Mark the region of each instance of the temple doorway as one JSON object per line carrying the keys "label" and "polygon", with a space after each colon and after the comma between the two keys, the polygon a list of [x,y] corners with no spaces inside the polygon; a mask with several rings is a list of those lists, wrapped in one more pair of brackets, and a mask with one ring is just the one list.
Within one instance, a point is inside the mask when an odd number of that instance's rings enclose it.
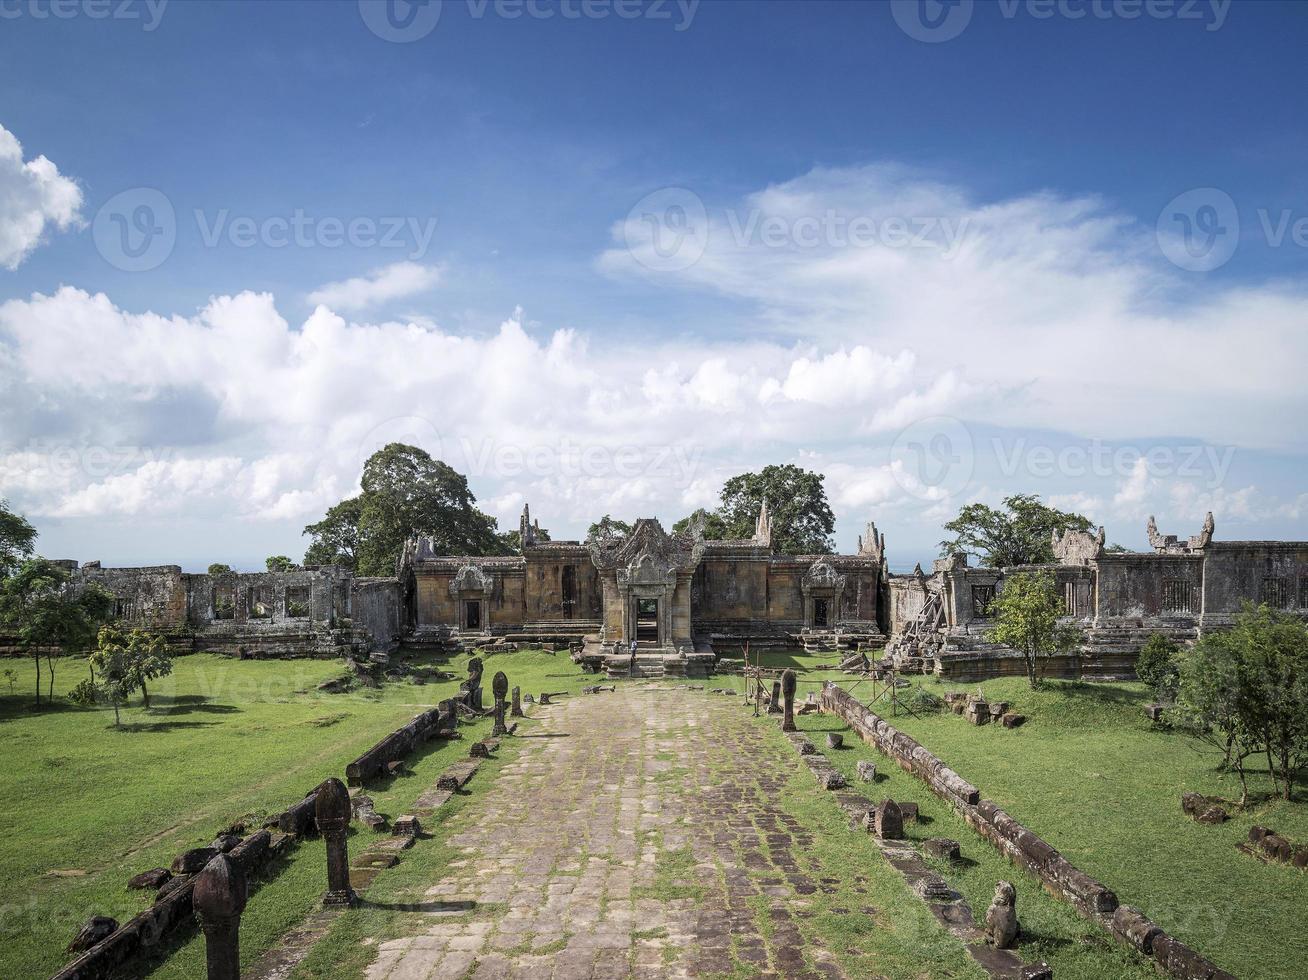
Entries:
{"label": "temple doorway", "polygon": [[813,624],[816,628],[824,628],[828,626],[828,600],[825,598],[813,598],[814,607]]}
{"label": "temple doorway", "polygon": [[466,628],[470,630],[477,630],[481,628],[481,605],[480,601],[474,600],[469,600],[465,602],[465,618]]}
{"label": "temple doorway", "polygon": [[659,600],[655,598],[637,598],[636,603],[636,625],[635,636],[638,642],[650,642],[657,643],[659,639],[658,618],[658,612]]}

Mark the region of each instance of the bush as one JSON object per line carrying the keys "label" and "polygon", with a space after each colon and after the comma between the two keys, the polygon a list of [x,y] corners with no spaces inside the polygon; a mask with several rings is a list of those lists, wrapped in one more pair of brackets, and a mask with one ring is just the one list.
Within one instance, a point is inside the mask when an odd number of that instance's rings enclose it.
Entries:
{"label": "bush", "polygon": [[1155,633],[1151,635],[1142,648],[1137,660],[1136,669],[1137,677],[1151,688],[1157,700],[1170,702],[1175,700],[1179,684],[1179,664],[1178,659],[1179,647],[1174,641],[1164,635]]}
{"label": "bush", "polygon": [[922,714],[939,713],[944,707],[943,699],[921,687],[915,687],[905,700],[905,706],[914,713]]}

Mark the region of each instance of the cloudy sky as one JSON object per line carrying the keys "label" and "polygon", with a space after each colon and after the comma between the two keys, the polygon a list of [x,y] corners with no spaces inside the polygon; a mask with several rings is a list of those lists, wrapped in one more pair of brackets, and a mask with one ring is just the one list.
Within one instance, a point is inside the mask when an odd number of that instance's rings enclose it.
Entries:
{"label": "cloudy sky", "polygon": [[1030,491],[1105,523],[1110,541],[1141,548],[1150,513],[1167,533],[1192,534],[1212,509],[1220,538],[1308,538],[1304,373],[1308,363],[1308,142],[1303,5],[1155,5],[1151,15],[1114,3],[963,5],[576,3],[88,4],[0,3],[0,494],[38,525],[43,554],[109,563],[259,566],[268,553],[303,554],[302,527],[356,487],[363,458],[388,441],[416,442],[465,473],[483,506],[512,528],[525,501],[556,537],[579,536],[598,515],[676,517],[713,502],[725,477],[772,462],[793,462],[825,473],[842,549],[875,519],[900,569],[932,557],[942,524],[965,502]]}

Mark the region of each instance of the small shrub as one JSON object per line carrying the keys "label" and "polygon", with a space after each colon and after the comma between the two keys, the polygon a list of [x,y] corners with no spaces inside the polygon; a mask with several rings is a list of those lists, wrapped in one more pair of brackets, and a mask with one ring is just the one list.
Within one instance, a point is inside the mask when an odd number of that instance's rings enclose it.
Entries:
{"label": "small shrub", "polygon": [[905,703],[908,709],[919,714],[939,713],[943,708],[945,704],[942,698],[920,687],[916,687],[905,699]]}
{"label": "small shrub", "polygon": [[1157,700],[1170,702],[1176,699],[1179,683],[1178,645],[1168,637],[1157,633],[1150,636],[1142,648],[1137,660],[1136,669],[1137,676],[1151,688]]}

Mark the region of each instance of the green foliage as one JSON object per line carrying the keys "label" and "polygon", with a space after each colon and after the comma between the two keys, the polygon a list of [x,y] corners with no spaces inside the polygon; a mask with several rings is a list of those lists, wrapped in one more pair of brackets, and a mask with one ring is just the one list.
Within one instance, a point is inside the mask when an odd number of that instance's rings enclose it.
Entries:
{"label": "green foliage", "polygon": [[214,576],[229,574],[233,572],[232,566],[222,563],[213,563],[208,566],[207,574]]}
{"label": "green foliage", "polygon": [[990,632],[990,641],[1009,646],[1021,653],[1026,663],[1028,682],[1033,689],[1042,682],[1042,661],[1050,656],[1070,650],[1082,638],[1079,629],[1059,622],[1064,610],[1054,576],[1046,572],[1022,572],[1006,576],[1000,591],[991,602],[989,612],[996,622]]}
{"label": "green foliage", "polygon": [[587,540],[591,540],[606,537],[625,537],[631,533],[632,527],[630,523],[614,518],[606,513],[600,520],[591,524],[587,533]]}
{"label": "green foliage", "polygon": [[1159,701],[1173,701],[1176,696],[1179,680],[1178,645],[1172,640],[1164,635],[1155,633],[1151,635],[1143,646],[1137,660],[1136,673],[1140,680],[1149,686]]}
{"label": "green foliage", "polygon": [[1245,759],[1254,754],[1264,755],[1276,790],[1288,801],[1308,759],[1308,625],[1288,613],[1246,603],[1230,631],[1205,634],[1181,661],[1177,707],[1170,719],[1185,731],[1224,750],[1224,762],[1236,770],[1242,780],[1242,805],[1246,799]]}
{"label": "green foliage", "polygon": [[10,668],[6,668],[0,672],[0,676],[7,682],[11,697],[13,694],[17,679],[17,672]]}
{"label": "green foliage", "polygon": [[704,539],[713,540],[722,540],[730,537],[726,523],[718,512],[699,508],[690,515],[675,522],[671,531],[676,534],[692,534],[697,524],[702,531]]}
{"label": "green foliage", "polygon": [[269,572],[287,572],[295,570],[297,567],[291,558],[284,555],[269,556],[266,560],[266,570]]}
{"label": "green foliage", "polygon": [[[510,531],[502,532],[498,535],[502,544],[502,549],[507,553],[519,553],[522,549],[521,531],[517,528]],[[548,542],[552,540],[549,531],[544,528],[537,527],[533,529],[536,542]]]}
{"label": "green foliage", "polygon": [[944,709],[945,703],[941,697],[920,686],[916,686],[907,695],[904,702],[910,711],[917,714],[928,714],[937,713]]}
{"label": "green foliage", "polygon": [[479,510],[465,477],[418,447],[393,442],[371,455],[364,466],[361,494],[332,507],[322,522],[307,526],[304,532],[314,538],[305,556],[305,564],[348,563],[361,575],[393,575],[405,542],[416,535],[430,537],[438,553],[452,555],[494,555],[510,553],[506,540],[497,533],[495,519]]}
{"label": "green foliage", "polygon": [[310,612],[309,605],[307,602],[296,600],[287,600],[287,617],[298,618],[307,617]]}
{"label": "green foliage", "polygon": [[942,541],[939,547],[942,556],[963,552],[979,557],[983,565],[997,567],[1051,563],[1055,560],[1052,548],[1052,532],[1091,531],[1094,527],[1087,517],[1057,509],[1041,503],[1038,495],[1018,495],[1006,497],[1000,510],[978,502],[964,506],[957,517],[943,526],[953,537]]}
{"label": "green foliage", "polygon": [[827,554],[833,551],[834,516],[828,503],[821,474],[803,469],[792,464],[766,466],[760,471],[741,474],[728,479],[721,490],[721,507],[711,512],[700,510],[673,525],[674,532],[689,532],[697,520],[701,523],[705,539],[749,539],[754,535],[758,516],[764,502],[768,505],[773,527],[772,547],[775,552],[786,554]]}
{"label": "green foliage", "polygon": [[33,526],[20,515],[11,511],[6,501],[0,498],[0,578],[6,577],[14,572],[21,562],[31,555],[37,534]]}
{"label": "green foliage", "polygon": [[50,698],[53,694],[56,653],[76,653],[89,648],[99,626],[111,617],[114,603],[113,596],[98,585],[75,583],[69,570],[44,558],[29,558],[18,565],[14,574],[0,582],[0,623],[15,633],[19,643],[32,656],[36,672],[36,704],[41,704],[41,656],[45,655],[50,673]]}
{"label": "green foliage", "polygon": [[362,500],[358,495],[344,500],[328,509],[323,520],[305,527],[304,532],[313,539],[304,556],[304,565],[323,565],[336,564],[352,569],[356,569]]}

